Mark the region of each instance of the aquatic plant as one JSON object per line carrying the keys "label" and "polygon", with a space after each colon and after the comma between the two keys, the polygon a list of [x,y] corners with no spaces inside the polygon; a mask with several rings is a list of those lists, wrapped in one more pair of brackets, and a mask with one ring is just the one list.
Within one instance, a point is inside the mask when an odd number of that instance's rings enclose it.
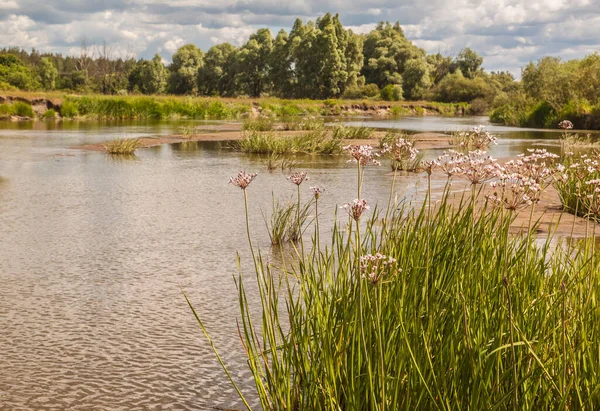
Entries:
{"label": "aquatic plant", "polygon": [[[597,348],[600,278],[598,272],[600,257],[593,238],[555,244],[551,235],[541,241],[535,235],[535,221],[519,238],[509,234],[515,215],[498,208],[479,209],[475,198],[456,206],[451,203],[449,186],[433,210],[427,197],[421,205],[401,204],[383,220],[376,209],[367,216],[368,203],[360,196],[363,168],[373,160],[372,148],[348,150],[358,167],[357,199],[343,206],[349,215],[347,223],[334,220],[330,242],[324,247],[318,246],[318,235],[313,236],[313,247],[276,267],[268,263],[253,249],[247,212],[246,225],[254,266],[260,304],[258,315],[247,299],[246,281],[240,273],[236,280],[240,310],[239,334],[261,409],[314,410],[593,409],[600,401],[600,353]],[[516,170],[541,186],[551,178],[546,170],[552,157],[535,150],[500,170],[493,159],[480,155],[452,154],[427,164],[428,175],[441,166],[449,176],[464,175],[474,184],[487,181],[487,168],[506,172]],[[247,409],[251,408],[209,336],[203,322],[188,300],[191,308],[225,372]],[[600,184],[590,180],[588,185],[594,192]]]}
{"label": "aquatic plant", "polygon": [[125,155],[130,155],[134,153],[141,145],[140,139],[129,139],[120,138],[112,140],[105,143],[104,146],[105,149],[108,154]]}
{"label": "aquatic plant", "polygon": [[407,136],[407,138],[399,137],[389,144],[384,142],[382,152],[385,156],[391,160],[391,166],[394,171],[398,170],[413,171],[419,170],[423,157],[419,150],[415,148],[415,141]]}
{"label": "aquatic plant", "polygon": [[374,130],[372,128],[363,126],[355,126],[337,125],[332,128],[333,137],[340,139],[369,139],[373,133]]}
{"label": "aquatic plant", "polygon": [[559,167],[557,176],[554,185],[558,192],[564,209],[568,212],[578,216],[587,217],[600,221],[600,187],[598,183],[600,180],[600,153],[596,152],[589,155],[587,154],[576,156],[569,152],[565,160]]}
{"label": "aquatic plant", "polygon": [[302,153],[309,154],[313,153],[318,154],[336,154],[342,152],[342,144],[340,140],[328,137],[325,131],[321,130],[313,130],[300,135],[283,135],[271,133],[264,133],[251,131],[244,134],[242,139],[234,143],[234,147],[243,152],[249,153],[268,154],[295,154]]}
{"label": "aquatic plant", "polygon": [[497,137],[486,130],[484,126],[472,127],[469,131],[454,132],[451,135],[449,143],[461,150],[465,151],[484,150],[488,149],[492,145],[497,145]]}
{"label": "aquatic plant", "polygon": [[242,130],[255,131],[261,131],[259,132],[269,131],[273,130],[274,126],[274,120],[269,118],[263,117],[259,117],[259,118],[247,120],[242,123]]}

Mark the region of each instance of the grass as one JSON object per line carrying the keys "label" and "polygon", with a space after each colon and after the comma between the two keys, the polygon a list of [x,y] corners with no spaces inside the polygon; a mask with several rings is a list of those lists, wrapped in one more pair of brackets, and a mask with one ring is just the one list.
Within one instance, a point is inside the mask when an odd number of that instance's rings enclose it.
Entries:
{"label": "grass", "polygon": [[575,215],[592,219],[596,221],[600,221],[600,153],[596,152],[591,154],[578,156],[572,155],[568,155],[563,164],[564,170],[561,176],[554,184],[557,191],[560,197],[564,210]]}
{"label": "grass", "polygon": [[[259,313],[247,303],[246,279],[240,274],[236,281],[240,312],[239,333],[262,409],[316,410],[593,409],[600,403],[600,353],[597,342],[600,335],[600,278],[598,274],[600,258],[594,238],[556,244],[551,234],[541,240],[535,236],[536,225],[533,221],[520,236],[511,236],[510,227],[516,215],[502,208],[487,208],[475,189],[457,205],[450,201],[450,185],[434,206],[429,195],[420,204],[390,205],[384,216],[376,209],[369,215],[357,213],[345,222],[335,222],[328,243],[321,245],[317,218],[311,247],[304,251],[304,241],[295,259],[272,266],[252,244],[251,230],[247,227],[260,301]],[[251,408],[218,353],[198,313],[190,306],[229,378],[247,408]],[[359,199],[363,171],[359,164],[357,186]],[[248,194],[244,189],[244,201],[247,215],[249,209]]]}
{"label": "grass", "polygon": [[337,154],[341,152],[343,147],[341,140],[329,137],[324,130],[313,130],[302,134],[292,135],[282,135],[270,133],[264,133],[252,131],[245,133],[242,139],[234,143],[234,147],[243,152],[249,153],[266,154],[297,154],[301,153],[308,154]]}
{"label": "grass", "polygon": [[272,131],[274,127],[274,120],[270,118],[264,117],[259,117],[261,118],[247,120],[242,123],[242,130],[251,131],[258,131],[262,132],[267,131]]}
{"label": "grass", "polygon": [[340,139],[369,139],[372,135],[374,130],[372,128],[361,126],[353,126],[337,125],[333,127],[333,137]]}
{"label": "grass", "polygon": [[42,116],[42,119],[55,119],[57,116],[57,114],[55,110],[53,109],[49,109],[45,111]]}
{"label": "grass", "polygon": [[108,154],[126,155],[130,155],[134,153],[141,145],[141,141],[138,139],[115,139],[107,142],[104,146]]}
{"label": "grass", "polygon": [[312,201],[300,206],[300,213],[298,213],[298,205],[295,201],[276,199],[273,194],[272,205],[272,211],[269,221],[263,213],[263,216],[270,238],[272,246],[280,246],[288,242],[297,242],[301,239],[300,231],[304,232],[305,227],[310,215],[313,205]]}

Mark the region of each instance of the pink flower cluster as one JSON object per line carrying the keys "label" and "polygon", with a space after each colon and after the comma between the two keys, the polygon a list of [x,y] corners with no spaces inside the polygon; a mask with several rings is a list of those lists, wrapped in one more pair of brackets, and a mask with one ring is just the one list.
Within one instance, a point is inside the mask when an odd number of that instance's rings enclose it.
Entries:
{"label": "pink flower cluster", "polygon": [[414,160],[418,156],[419,150],[414,147],[414,143],[410,141],[403,138],[398,138],[391,146],[385,142],[383,145],[383,149],[381,153],[386,153],[391,158],[396,161],[401,162],[408,160]]}
{"label": "pink flower cluster", "polygon": [[359,220],[364,211],[369,210],[370,206],[368,205],[366,200],[362,199],[355,199],[352,203],[348,203],[344,204],[341,208],[345,209],[348,214],[356,221],[360,221]]}
{"label": "pink flower cluster", "polygon": [[562,120],[558,125],[558,127],[564,130],[569,130],[574,128],[572,127],[574,127],[572,122],[568,120]]}
{"label": "pink flower cluster", "polygon": [[321,195],[325,192],[325,189],[320,187],[315,186],[311,186],[310,189],[312,192],[315,199],[319,199]]}
{"label": "pink flower cluster", "polygon": [[373,151],[373,147],[368,145],[349,145],[342,148],[349,153],[352,158],[349,162],[359,163],[360,165],[365,166],[371,164],[380,166],[381,164],[376,158],[381,156],[379,154]]}
{"label": "pink flower cluster", "polygon": [[237,177],[230,177],[229,182],[229,183],[234,185],[242,189],[244,191],[257,175],[256,173],[248,173],[242,170],[238,173]]}
{"label": "pink flower cluster", "polygon": [[497,140],[496,136],[492,134],[485,130],[485,126],[481,125],[477,127],[473,127],[470,131],[466,132],[462,132],[458,134],[458,141],[460,146],[470,150],[476,149],[477,150],[483,150],[487,148],[492,144],[497,145]]}
{"label": "pink flower cluster", "polygon": [[480,184],[486,181],[490,180],[498,175],[501,169],[500,165],[497,162],[497,160],[486,154],[486,152],[479,150],[471,151],[465,154],[452,150],[437,158],[437,163],[444,171],[449,176],[456,175],[468,180],[473,184]]}
{"label": "pink flower cluster", "polygon": [[393,268],[396,264],[396,258],[388,257],[380,253],[374,254],[376,255],[368,254],[360,258],[360,267],[362,276],[368,280],[371,284],[376,285],[387,275],[393,275],[402,271],[400,268]]}
{"label": "pink flower cluster", "polygon": [[300,185],[305,181],[306,181],[310,180],[306,172],[294,172],[294,173],[286,178],[289,181],[299,186]]}

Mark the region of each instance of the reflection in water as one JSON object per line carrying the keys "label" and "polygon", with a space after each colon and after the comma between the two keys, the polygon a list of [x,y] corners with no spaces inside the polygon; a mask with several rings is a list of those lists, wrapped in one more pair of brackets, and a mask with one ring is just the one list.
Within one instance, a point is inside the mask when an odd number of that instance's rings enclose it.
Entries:
{"label": "reflection in water", "polygon": [[[115,129],[78,123],[68,130],[64,121],[57,130],[39,129],[41,122],[27,124],[30,129],[13,128],[0,130],[0,174],[8,182],[0,183],[0,325],[0,404],[8,409],[205,409],[216,406],[242,409],[234,394],[180,293],[187,292],[237,381],[250,381],[236,329],[237,295],[231,276],[237,274],[236,251],[240,252],[244,273],[253,278],[246,241],[242,192],[226,183],[239,169],[260,173],[248,191],[251,215],[250,226],[255,240],[275,266],[281,259],[280,251],[271,248],[261,211],[270,212],[272,195],[294,198],[297,187],[285,180],[288,171],[265,172],[265,156],[244,156],[216,143],[184,143],[138,150],[136,159],[113,158],[98,152],[65,151],[67,146],[93,141],[103,141],[116,134],[153,135],[170,132],[173,123],[119,125]],[[297,168],[309,172],[311,183],[328,189],[320,201],[322,238],[326,238],[333,223],[327,219],[339,205],[355,199],[355,168],[342,156],[316,156],[296,156]],[[389,166],[368,168],[365,173],[364,198],[386,205],[392,176]],[[412,199],[423,194],[428,186],[424,175],[398,175],[396,185],[399,195]],[[494,151],[510,155],[534,144],[548,144],[540,135],[532,140],[505,135]],[[252,281],[247,281],[249,304],[260,306]],[[308,184],[302,186],[307,199],[309,195]]]}

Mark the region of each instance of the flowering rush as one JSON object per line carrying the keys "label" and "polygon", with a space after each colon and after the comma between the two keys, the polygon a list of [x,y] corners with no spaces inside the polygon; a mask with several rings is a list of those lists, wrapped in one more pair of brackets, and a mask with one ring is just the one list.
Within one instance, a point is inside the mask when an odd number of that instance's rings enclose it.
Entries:
{"label": "flowering rush", "polygon": [[293,174],[287,177],[287,180],[299,186],[302,182],[310,180],[306,172],[294,172]]}
{"label": "flowering rush", "polygon": [[321,195],[325,192],[325,189],[320,187],[315,186],[311,186],[310,189],[312,192],[315,198],[315,199],[319,199]]}
{"label": "flowering rush", "polygon": [[569,130],[574,128],[572,127],[574,127],[572,122],[568,120],[562,120],[558,125],[558,127],[564,130]]}
{"label": "flowering rush", "polygon": [[369,164],[372,164],[380,166],[382,164],[375,158],[380,156],[379,154],[374,152],[372,146],[366,145],[349,145],[342,148],[349,153],[352,158],[349,162],[359,163],[361,165],[365,166]]}
{"label": "flowering rush", "polygon": [[341,208],[345,209],[348,213],[355,221],[359,220],[363,212],[370,209],[370,205],[367,205],[367,201],[363,199],[355,199],[352,203],[348,203],[344,204]]}
{"label": "flowering rush", "polygon": [[374,254],[376,255],[368,254],[360,258],[360,267],[362,276],[368,280],[371,284],[376,285],[381,281],[383,277],[389,274],[393,275],[402,271],[401,269],[393,269],[397,260],[392,257],[388,257],[380,253]]}
{"label": "flowering rush", "polygon": [[244,191],[247,187],[253,180],[257,175],[256,173],[248,173],[242,170],[238,173],[237,177],[230,177],[229,182],[229,183],[234,185],[242,189]]}

